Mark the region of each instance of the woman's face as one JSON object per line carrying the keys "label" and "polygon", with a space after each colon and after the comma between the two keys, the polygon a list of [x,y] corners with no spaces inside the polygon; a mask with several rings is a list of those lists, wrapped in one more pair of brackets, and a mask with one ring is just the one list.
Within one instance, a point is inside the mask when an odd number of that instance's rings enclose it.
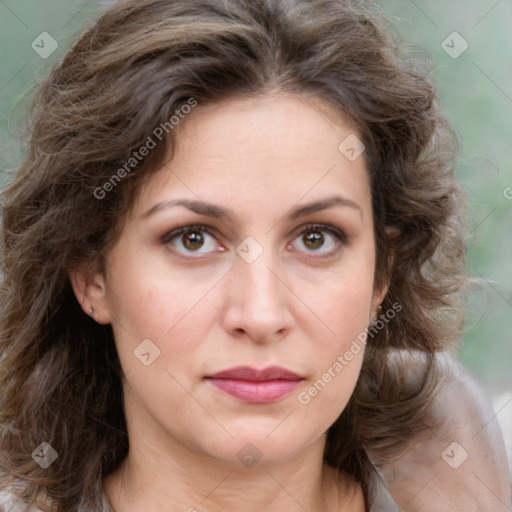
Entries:
{"label": "woman's face", "polygon": [[[325,440],[322,436],[345,408],[358,378],[365,349],[360,337],[383,295],[373,292],[375,258],[370,191],[365,162],[350,125],[328,113],[321,103],[295,96],[277,95],[251,99],[233,99],[214,106],[197,107],[177,126],[177,150],[173,159],[147,181],[127,219],[119,240],[109,255],[104,276],[98,275],[86,291],[97,322],[111,322],[124,375],[125,404],[130,438],[141,437],[149,450],[184,450],[228,463],[247,464],[247,455],[260,463],[284,461]],[[256,371],[278,366],[296,374],[243,372],[212,376],[243,365]],[[182,234],[177,230],[191,225],[197,226]]]}

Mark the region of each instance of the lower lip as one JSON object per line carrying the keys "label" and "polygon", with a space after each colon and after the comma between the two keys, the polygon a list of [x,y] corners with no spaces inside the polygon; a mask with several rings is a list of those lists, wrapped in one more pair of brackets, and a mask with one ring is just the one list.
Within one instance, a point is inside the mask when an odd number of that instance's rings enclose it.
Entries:
{"label": "lower lip", "polygon": [[280,379],[264,381],[253,381],[229,379],[218,379],[212,378],[208,379],[214,386],[237,398],[250,403],[271,403],[291,393],[301,382],[301,380],[284,380]]}

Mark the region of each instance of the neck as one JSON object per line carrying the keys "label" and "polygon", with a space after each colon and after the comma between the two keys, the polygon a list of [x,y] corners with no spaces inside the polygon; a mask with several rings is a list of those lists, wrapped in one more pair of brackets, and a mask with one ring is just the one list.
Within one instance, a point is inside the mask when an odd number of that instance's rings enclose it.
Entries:
{"label": "neck", "polygon": [[305,512],[364,510],[364,500],[359,486],[345,474],[322,463],[325,438],[323,437],[309,446],[307,450],[283,462],[270,464],[260,461],[251,467],[240,467],[212,459],[182,446],[173,448],[172,455],[146,442],[130,444],[130,452],[119,468],[106,478],[104,484],[106,495],[116,512],[138,512],[153,510],[168,512],[179,510],[190,512],[214,512],[239,511],[242,503],[245,512],[254,512],[264,510],[268,512]]}

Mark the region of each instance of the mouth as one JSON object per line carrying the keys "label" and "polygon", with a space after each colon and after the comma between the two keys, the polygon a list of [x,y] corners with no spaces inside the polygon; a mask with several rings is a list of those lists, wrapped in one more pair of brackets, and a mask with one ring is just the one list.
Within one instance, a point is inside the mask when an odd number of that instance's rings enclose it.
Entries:
{"label": "mouth", "polygon": [[258,403],[262,404],[274,402],[284,397],[292,392],[305,378],[285,368],[274,366],[259,370],[245,366],[241,366],[221,371],[205,378],[216,388],[238,399],[248,403]]}

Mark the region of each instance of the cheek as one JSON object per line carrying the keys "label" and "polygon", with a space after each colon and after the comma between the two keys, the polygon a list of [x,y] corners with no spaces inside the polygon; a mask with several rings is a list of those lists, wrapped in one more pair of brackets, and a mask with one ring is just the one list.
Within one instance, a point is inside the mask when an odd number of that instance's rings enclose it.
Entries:
{"label": "cheek", "polygon": [[193,358],[200,340],[205,339],[207,329],[216,313],[214,309],[216,303],[213,299],[215,294],[210,291],[218,279],[210,273],[175,271],[169,275],[169,269],[157,265],[143,266],[137,253],[124,251],[125,256],[121,265],[113,258],[112,276],[108,304],[113,319],[112,324],[118,352],[125,373],[136,370],[137,375],[141,369],[141,361],[136,358],[140,351],[145,355],[149,350],[152,361],[157,353],[152,369],[157,366],[184,374],[193,370]]}
{"label": "cheek", "polygon": [[[190,392],[199,375],[201,366],[201,340],[207,339],[208,320],[213,314],[208,305],[213,306],[206,298],[201,301],[201,288],[184,295],[176,295],[176,290],[161,283],[151,285],[147,280],[133,288],[131,295],[127,293],[128,300],[122,304],[122,316],[128,328],[118,325],[114,332],[116,346],[124,376],[125,397],[131,404],[131,411],[149,410],[151,415],[162,425],[166,423],[165,417],[167,413],[180,416],[180,420],[175,428],[179,430],[179,425],[191,424],[198,419],[194,415],[201,413],[200,407],[196,410],[194,401],[190,400]],[[130,287],[131,283],[126,282],[126,292]],[[186,427],[181,434],[186,435]]]}
{"label": "cheek", "polygon": [[312,309],[318,312],[324,326],[322,336],[313,328],[313,321],[310,325],[309,338],[314,342],[310,356],[310,361],[314,362],[313,377],[299,392],[297,398],[300,405],[308,409],[309,413],[323,419],[323,424],[326,429],[335,421],[348,402],[359,377],[365,350],[366,331],[370,322],[373,293],[373,258],[366,258],[351,266],[347,266],[346,272],[341,273],[329,280],[329,286],[317,287]]}
{"label": "cheek", "polygon": [[298,392],[297,399],[299,406],[311,417],[317,418],[323,431],[327,430],[346,407],[358,380],[365,351],[366,330],[369,323],[369,313],[372,299],[371,286],[354,286],[358,283],[347,282],[345,286],[337,287],[329,296],[330,300],[325,303],[323,320],[329,327],[329,333],[324,336],[311,337],[314,343],[308,356],[312,369],[312,376]]}
{"label": "cheek", "polygon": [[[311,284],[310,288],[304,291],[309,306],[323,324],[324,336],[317,336],[319,349],[331,354],[336,351],[346,349],[352,339],[356,337],[367,328],[370,321],[373,296],[374,259],[369,249],[362,254],[356,253],[350,256],[339,271],[334,272]],[[314,339],[313,333],[309,336]]]}
{"label": "cheek", "polygon": [[111,255],[109,270],[108,306],[113,318],[112,323],[120,326],[120,334],[124,336],[128,334],[135,339],[142,337],[159,339],[172,329],[201,298],[205,293],[205,281],[201,282],[202,275],[191,281],[191,273],[170,267],[162,248],[141,247],[128,236],[126,240]]}

